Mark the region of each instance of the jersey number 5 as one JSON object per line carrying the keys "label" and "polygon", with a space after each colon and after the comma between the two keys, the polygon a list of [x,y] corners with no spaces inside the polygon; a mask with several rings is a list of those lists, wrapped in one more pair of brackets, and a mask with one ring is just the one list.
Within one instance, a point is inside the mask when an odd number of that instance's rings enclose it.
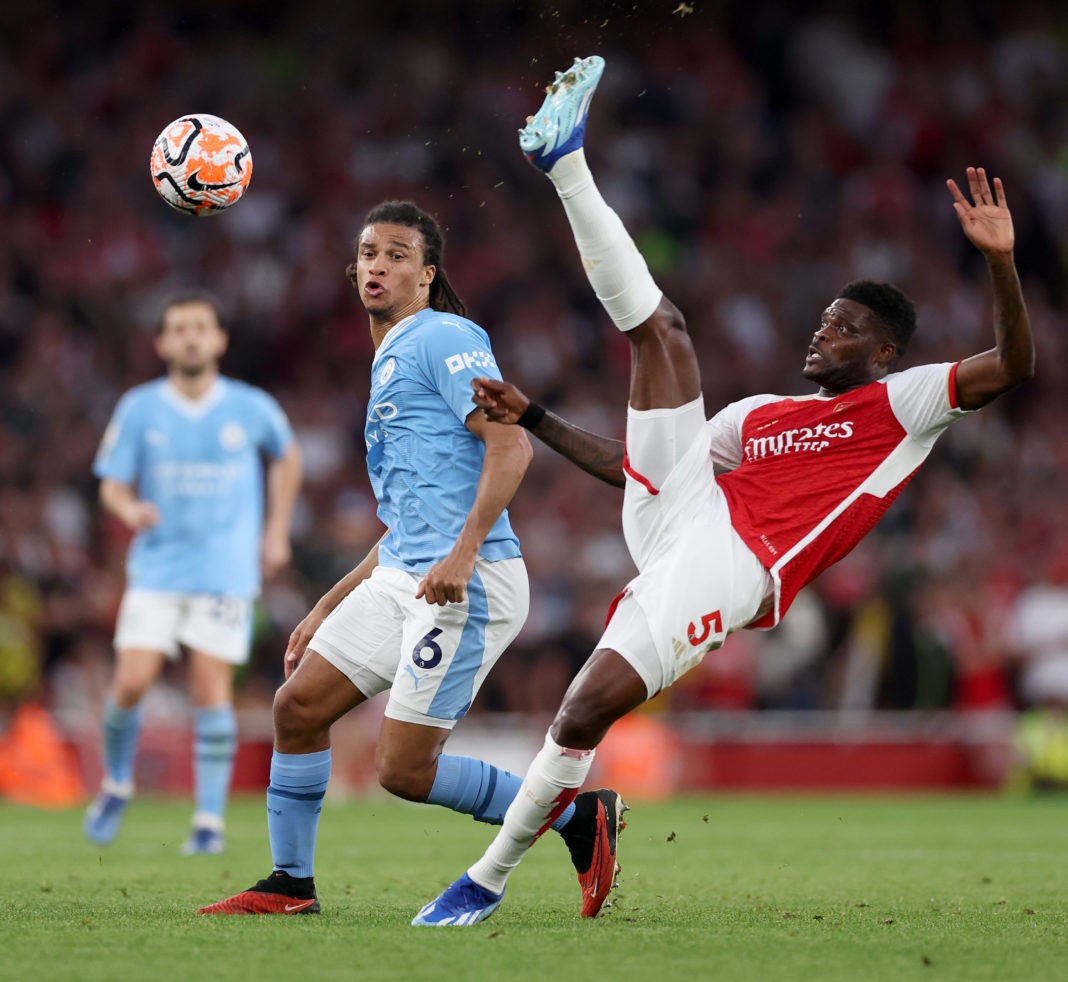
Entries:
{"label": "jersey number 5", "polygon": [[717,610],[706,614],[701,617],[701,624],[702,632],[698,636],[696,625],[691,621],[688,626],[688,640],[692,646],[697,646],[706,641],[713,629],[718,635],[722,630],[721,611]]}

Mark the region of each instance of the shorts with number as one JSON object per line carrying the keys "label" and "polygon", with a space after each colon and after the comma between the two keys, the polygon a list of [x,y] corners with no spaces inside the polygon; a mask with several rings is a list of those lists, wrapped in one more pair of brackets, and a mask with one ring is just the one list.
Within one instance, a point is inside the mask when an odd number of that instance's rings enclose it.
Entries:
{"label": "shorts with number", "polygon": [[401,721],[450,729],[465,715],[491,668],[522,627],[528,613],[529,591],[525,565],[521,557],[493,562],[478,559],[463,602],[435,605],[414,597],[423,576],[392,567],[377,566],[370,577],[359,584],[323,622],[307,646],[340,670],[368,698],[390,689],[385,715]]}
{"label": "shorts with number", "polygon": [[628,421],[628,463],[623,515],[626,539],[639,573],[627,586],[598,645],[618,651],[646,682],[650,696],[669,686],[712,651],[721,647],[728,633],[746,626],[757,616],[773,587],[770,575],[734,530],[725,496],[716,482],[706,426],[691,426],[692,440],[678,447],[678,457],[658,488],[642,473],[643,447],[660,456],[669,437],[679,433],[679,421],[673,414],[694,414],[694,403],[679,409],[633,414]]}
{"label": "shorts with number", "polygon": [[248,661],[252,636],[253,602],[250,598],[201,594],[185,594],[136,589],[128,589],[124,595],[118,615],[114,644],[117,650],[138,649],[162,652],[171,659],[178,658],[181,646],[200,651],[226,662],[237,665]]}

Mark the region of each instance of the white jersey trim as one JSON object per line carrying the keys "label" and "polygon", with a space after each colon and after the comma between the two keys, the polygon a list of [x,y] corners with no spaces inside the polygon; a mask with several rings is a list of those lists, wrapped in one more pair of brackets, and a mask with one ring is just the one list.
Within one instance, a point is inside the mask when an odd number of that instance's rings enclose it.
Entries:
{"label": "white jersey trim", "polygon": [[779,601],[780,571],[800,553],[823,534],[863,493],[882,499],[915,471],[928,455],[932,445],[920,443],[916,438],[907,436],[891,451],[880,465],[850,494],[846,497],[800,540],[777,560],[770,570],[776,584],[775,613],[776,623],[780,618]]}
{"label": "white jersey trim", "polygon": [[170,379],[166,379],[161,388],[161,395],[163,400],[179,411],[183,415],[191,419],[199,419],[203,417],[223,399],[227,388],[225,380],[219,376],[213,383],[210,389],[197,399],[192,399],[180,392]]}
{"label": "white jersey trim", "polygon": [[421,310],[401,320],[388,331],[382,343],[376,352],[372,361],[372,371],[385,351],[390,348],[399,336],[407,331],[414,322],[419,313],[430,308],[422,308]]}

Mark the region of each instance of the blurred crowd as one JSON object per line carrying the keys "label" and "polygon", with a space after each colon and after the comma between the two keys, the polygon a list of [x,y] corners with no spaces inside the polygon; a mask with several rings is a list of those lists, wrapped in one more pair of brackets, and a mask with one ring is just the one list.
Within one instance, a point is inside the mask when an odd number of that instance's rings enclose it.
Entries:
{"label": "blurred crowd", "polygon": [[[943,182],[977,163],[1003,178],[1017,229],[1017,257],[1040,357],[1035,381],[950,431],[873,536],[808,590],[778,631],[739,634],[669,695],[675,708],[1009,708],[1068,697],[1068,386],[1068,15],[1055,4],[975,2],[920,4],[782,3],[621,3],[412,2],[374,10],[327,1],[152,4],[88,0],[75,8],[52,1],[0,11],[0,690],[9,697],[39,689],[68,722],[96,713],[108,673],[127,533],[98,508],[90,463],[119,394],[161,371],[150,344],[161,298],[178,286],[208,287],[222,297],[232,342],[223,371],[268,388],[288,411],[304,451],[306,476],[295,527],[295,567],[264,590],[253,660],[240,682],[239,701],[269,705],[288,633],[320,594],[361,558],[381,533],[365,473],[362,432],[372,350],[366,319],[344,274],[364,212],[382,198],[410,197],[437,214],[448,234],[444,265],[475,319],[489,330],[501,370],[533,397],[589,429],[620,437],[625,419],[628,349],[591,294],[551,186],[522,159],[514,135],[556,70],[578,55],[601,53],[609,64],[591,115],[588,155],[602,190],[633,232],[659,283],[685,314],[702,362],[708,413],[748,393],[808,391],[799,370],[821,310],[852,277],[895,280],[916,300],[920,327],[905,364],[955,360],[993,344],[986,267],[960,232]],[[474,711],[548,712],[599,635],[607,605],[633,572],[619,529],[620,496],[541,448],[511,509],[532,579],[532,614],[517,643],[492,674]],[[200,110],[231,119],[249,140],[255,169],[249,194],[229,213],[200,220],[170,211],[155,195],[146,167],[153,138],[173,118]],[[181,688],[160,687],[156,711],[179,710]]]}

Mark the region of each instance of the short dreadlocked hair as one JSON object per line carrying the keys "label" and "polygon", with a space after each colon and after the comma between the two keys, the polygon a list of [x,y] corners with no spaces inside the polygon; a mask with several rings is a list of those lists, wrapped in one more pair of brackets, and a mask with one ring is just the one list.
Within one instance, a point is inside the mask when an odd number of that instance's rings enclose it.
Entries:
{"label": "short dreadlocked hair", "polygon": [[916,328],[916,315],[914,305],[899,287],[892,284],[867,280],[857,280],[847,284],[838,293],[839,298],[855,301],[868,307],[883,327],[896,349],[895,361],[904,355]]}

